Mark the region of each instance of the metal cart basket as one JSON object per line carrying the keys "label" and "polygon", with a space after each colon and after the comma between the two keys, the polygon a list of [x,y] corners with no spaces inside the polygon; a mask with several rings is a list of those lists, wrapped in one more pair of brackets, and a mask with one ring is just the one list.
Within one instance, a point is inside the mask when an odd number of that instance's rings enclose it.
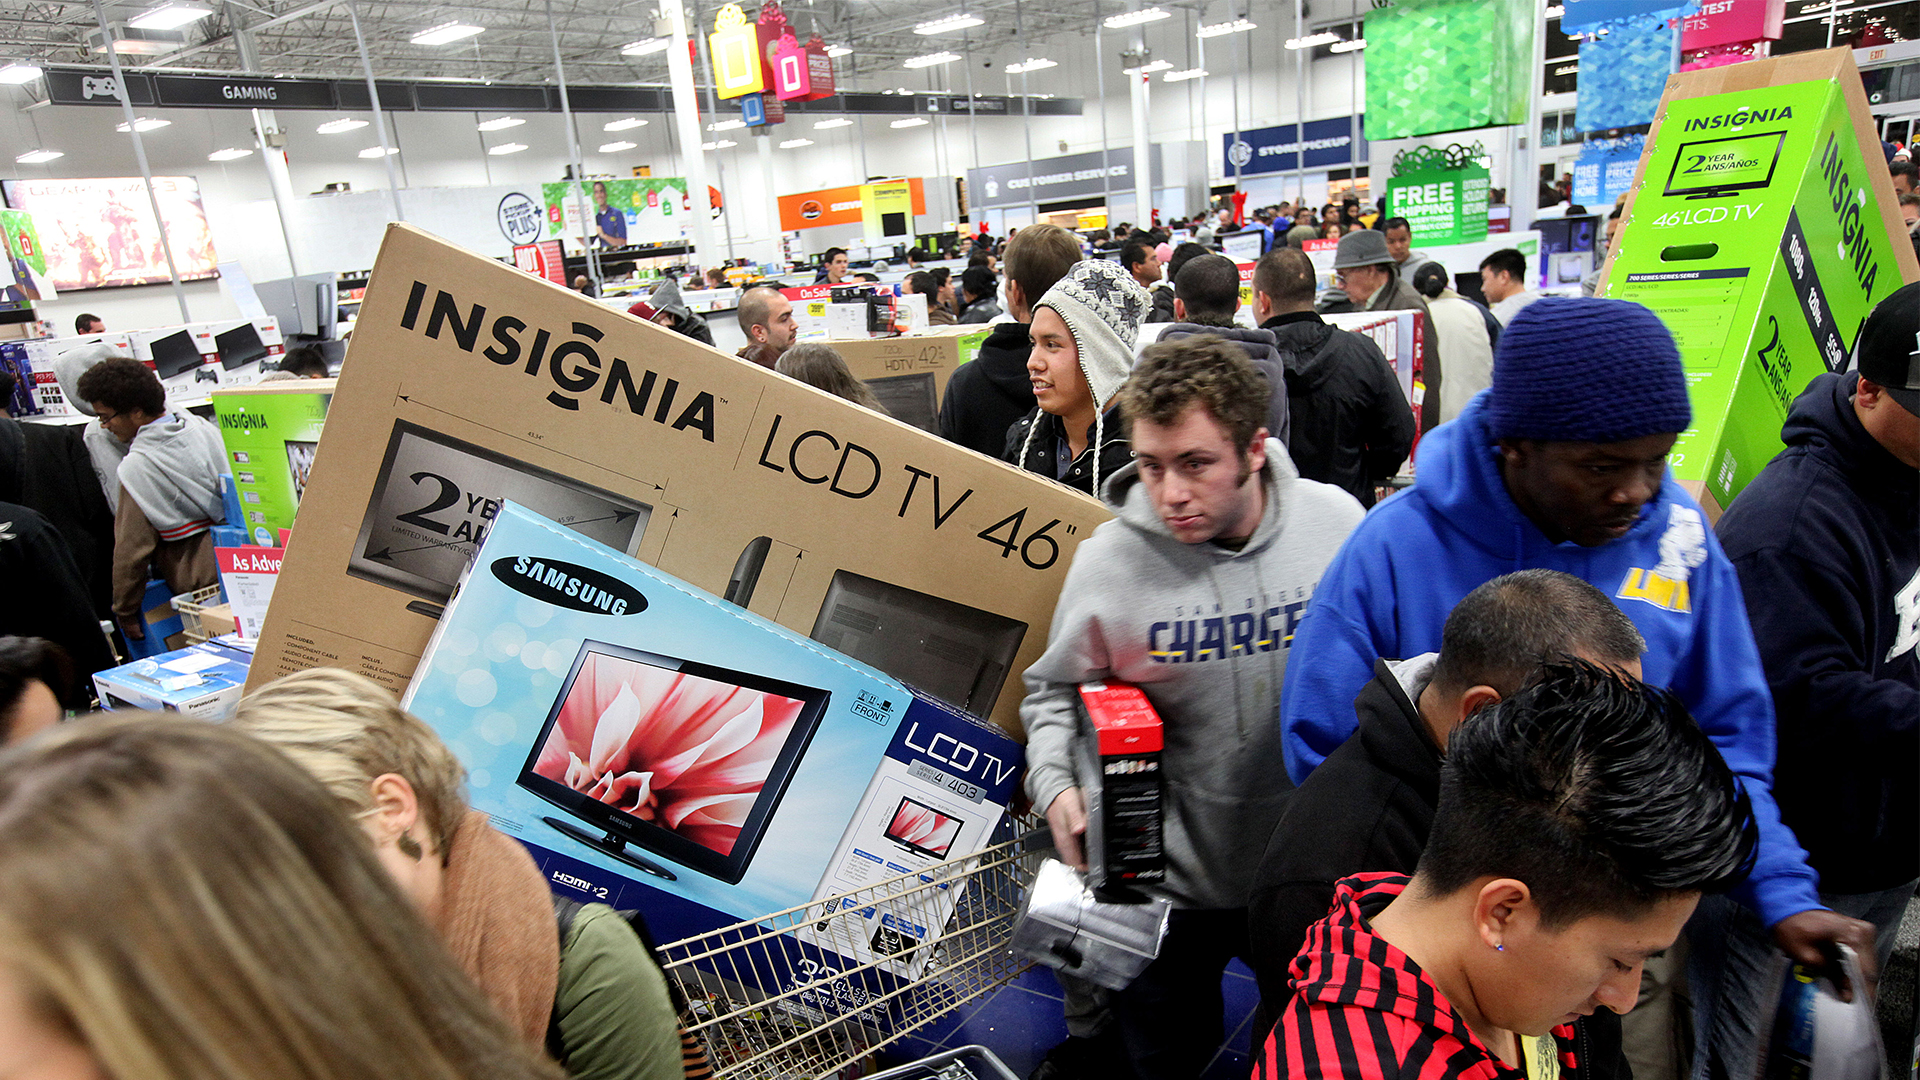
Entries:
{"label": "metal cart basket", "polygon": [[[926,869],[881,880],[867,887],[661,946],[664,969],[687,1003],[686,1030],[703,1044],[718,1078],[811,1078],[864,1075],[873,1051],[922,1029],[963,1005],[1003,986],[1031,965],[1008,949],[1015,914],[1050,841],[1042,829]],[[932,929],[928,940],[872,939],[873,960],[859,964],[820,946],[869,934],[874,908],[906,913]]]}

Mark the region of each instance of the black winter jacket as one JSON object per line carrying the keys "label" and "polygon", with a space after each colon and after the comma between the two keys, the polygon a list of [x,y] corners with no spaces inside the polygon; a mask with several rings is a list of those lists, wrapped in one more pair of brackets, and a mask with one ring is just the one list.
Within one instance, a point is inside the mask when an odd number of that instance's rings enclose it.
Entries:
{"label": "black winter jacket", "polygon": [[1148,324],[1169,323],[1177,321],[1174,310],[1175,290],[1170,287],[1158,287],[1151,289],[1152,303],[1149,313],[1144,322]]}
{"label": "black winter jacket", "polygon": [[[0,579],[8,582],[9,602],[0,605],[0,634],[45,638],[62,646],[69,654],[84,685],[93,673],[115,665],[108,641],[89,605],[82,579],[63,536],[42,515],[23,505],[0,502]],[[64,706],[84,710],[89,704],[85,686],[68,688]]]}
{"label": "black winter jacket", "polygon": [[1852,407],[1858,373],[1818,375],[1792,405],[1782,435],[1787,447],[1742,491],[1716,525],[1717,534],[1738,575],[1776,708],[1778,749],[1773,789],[1784,821],[1808,852],[1822,892],[1852,894],[1885,890],[1920,877],[1920,735],[1920,657],[1920,471],[1902,464],[1864,429]]}
{"label": "black winter jacket", "polygon": [[[1104,417],[1104,441],[1095,446],[1095,428],[1088,430],[1088,446],[1072,463],[1064,476],[1058,476],[1056,466],[1058,447],[1066,439],[1064,423],[1059,417],[1043,412],[1037,407],[1016,422],[1007,430],[1001,459],[1028,471],[1053,479],[1098,498],[1094,488],[1094,462],[1097,450],[1099,483],[1103,484],[1133,460],[1125,425],[1117,408],[1109,408]],[[1040,426],[1023,460],[1021,453],[1029,428],[1038,422]]]}
{"label": "black winter jacket", "polygon": [[1271,391],[1268,404],[1266,427],[1269,435],[1289,447],[1291,422],[1284,370],[1284,361],[1278,350],[1275,336],[1270,330],[1188,323],[1175,323],[1162,332],[1159,341],[1200,334],[1213,334],[1240,346],[1268,381]]}
{"label": "black winter jacket", "polygon": [[81,425],[25,423],[0,416],[0,501],[24,505],[44,516],[63,538],[80,574],[94,617],[110,617],[114,515],[93,468]]}
{"label": "black winter jacket", "polygon": [[957,368],[947,384],[939,414],[939,433],[948,440],[1000,460],[1004,455],[1008,428],[1037,406],[1026,366],[1032,347],[1028,324],[1011,322],[994,325],[975,358]]}
{"label": "black winter jacket", "polygon": [[1289,451],[1302,477],[1340,486],[1371,507],[1377,483],[1393,475],[1410,454],[1415,432],[1415,418],[1386,359],[1370,338],[1334,328],[1309,311],[1273,317],[1262,328],[1273,331],[1284,363],[1291,421]]}

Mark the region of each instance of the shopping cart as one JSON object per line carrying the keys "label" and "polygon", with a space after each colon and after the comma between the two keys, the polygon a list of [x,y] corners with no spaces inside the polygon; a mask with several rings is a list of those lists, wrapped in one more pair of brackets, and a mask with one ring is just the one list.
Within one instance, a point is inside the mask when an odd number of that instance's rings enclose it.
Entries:
{"label": "shopping cart", "polygon": [[976,1044],[949,1050],[870,1076],[865,1080],[1019,1080],[995,1054],[985,1047]]}
{"label": "shopping cart", "polygon": [[202,616],[209,610],[224,603],[222,585],[217,584],[190,592],[172,597],[172,606],[182,619],[184,639],[191,644],[203,643],[222,632],[207,625]]}
{"label": "shopping cart", "polygon": [[[855,1077],[868,1074],[874,1052],[925,1027],[963,1005],[1007,984],[1031,965],[1007,947],[1021,899],[1051,841],[1028,820],[1017,837],[963,858],[662,946],[663,968],[688,1005],[684,1026],[705,1048],[717,1078]],[[883,909],[933,928],[928,939],[871,937],[874,910]],[[870,944],[871,961],[849,962],[831,946],[857,936]],[[985,1079],[1001,1080],[1005,1067]]]}

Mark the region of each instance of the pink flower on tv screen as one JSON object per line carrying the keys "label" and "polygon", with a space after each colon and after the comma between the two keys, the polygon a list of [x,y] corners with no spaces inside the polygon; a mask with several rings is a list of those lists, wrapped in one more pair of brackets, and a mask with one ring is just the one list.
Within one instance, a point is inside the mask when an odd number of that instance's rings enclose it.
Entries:
{"label": "pink flower on tv screen", "polygon": [[962,823],[957,819],[940,813],[910,800],[903,799],[886,833],[890,837],[941,856],[945,856]]}
{"label": "pink flower on tv screen", "polygon": [[724,855],[730,853],[805,703],[798,700],[597,653],[587,657],[535,762],[534,771],[637,818],[648,821]]}

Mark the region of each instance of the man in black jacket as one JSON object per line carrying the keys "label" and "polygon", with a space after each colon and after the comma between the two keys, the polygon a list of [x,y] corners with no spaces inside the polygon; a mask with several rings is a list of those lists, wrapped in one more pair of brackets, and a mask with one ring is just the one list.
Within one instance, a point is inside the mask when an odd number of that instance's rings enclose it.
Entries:
{"label": "man in black jacket", "polygon": [[1248,913],[1254,965],[1263,1005],[1256,1015],[1255,1046],[1288,997],[1288,969],[1310,926],[1326,915],[1339,879],[1361,872],[1412,872],[1426,843],[1437,802],[1443,749],[1452,730],[1485,707],[1515,694],[1545,660],[1571,656],[1638,676],[1644,641],[1629,618],[1594,586],[1563,572],[1533,568],[1496,578],[1476,588],[1455,606],[1444,625],[1441,652],[1397,661],[1376,660],[1375,677],[1353,702],[1360,728],[1298,787],[1271,837],[1254,881]]}
{"label": "man in black jacket", "polygon": [[1005,263],[1008,310],[1015,321],[995,324],[974,360],[960,366],[953,374],[944,393],[939,416],[939,433],[948,440],[998,459],[1005,447],[1008,428],[1036,406],[1027,366],[1032,344],[1029,334],[1033,302],[1039,299],[1083,257],[1074,235],[1057,226],[1042,224],[1024,227],[1007,243]]}
{"label": "man in black jacket", "polygon": [[81,577],[89,603],[87,609],[96,620],[110,617],[114,513],[103,492],[82,436],[89,426],[25,423],[0,416],[0,502],[21,504],[43,515],[63,539]]}
{"label": "man in black jacket", "polygon": [[1314,311],[1315,271],[1305,252],[1294,248],[1276,248],[1261,258],[1254,272],[1255,313],[1262,329],[1272,331],[1283,361],[1290,416],[1289,451],[1302,477],[1338,485],[1371,507],[1377,485],[1397,472],[1413,447],[1415,416],[1383,354],[1370,338],[1327,325]]}
{"label": "man in black jacket", "polygon": [[1266,378],[1273,391],[1269,401],[1267,423],[1269,434],[1285,445],[1289,444],[1290,420],[1283,363],[1273,331],[1238,327],[1234,321],[1240,305],[1240,282],[1238,265],[1224,255],[1208,253],[1185,261],[1174,280],[1174,322],[1143,329],[1135,353],[1143,356],[1146,347],[1160,341],[1199,334],[1212,334],[1238,345]]}
{"label": "man in black jacket", "polygon": [[[9,602],[0,605],[0,635],[46,638],[64,648],[83,677],[115,665],[109,643],[91,606],[81,574],[64,539],[45,517],[25,506],[0,501],[0,579],[8,582]],[[84,707],[83,702],[67,701],[68,707]]]}
{"label": "man in black jacket", "polygon": [[[1818,873],[1821,902],[1839,913],[1872,922],[1884,966],[1920,874],[1920,779],[1916,775],[1916,718],[1920,715],[1920,414],[1920,282],[1903,287],[1877,306],[1861,328],[1854,372],[1818,375],[1793,404],[1781,436],[1787,447],[1741,492],[1715,526],[1737,572],[1777,713],[1778,760],[1774,789],[1781,813]],[[1772,941],[1754,917],[1742,908],[1730,917],[1729,952],[1766,956]],[[1911,1029],[1895,1045],[1912,1046]]]}

